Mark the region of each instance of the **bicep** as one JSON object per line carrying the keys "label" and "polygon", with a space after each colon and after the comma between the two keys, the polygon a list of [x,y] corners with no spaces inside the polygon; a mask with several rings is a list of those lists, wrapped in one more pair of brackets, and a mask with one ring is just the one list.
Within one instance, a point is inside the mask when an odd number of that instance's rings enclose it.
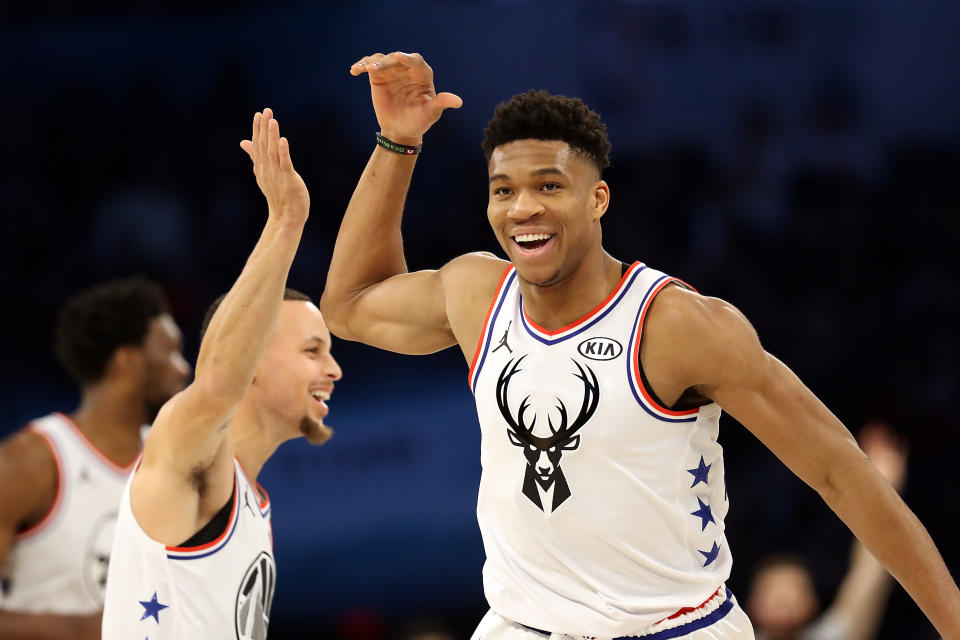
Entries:
{"label": "bicep", "polygon": [[704,387],[705,393],[752,433],[799,477],[817,490],[821,490],[838,464],[856,464],[865,459],[853,437],[840,421],[785,364],[764,350],[754,329],[741,313],[724,302],[716,323],[715,346],[706,351],[713,360],[711,380]]}
{"label": "bicep", "polygon": [[145,444],[142,464],[148,468],[158,468],[166,472],[173,472],[181,476],[186,476],[199,466],[207,464],[213,459],[226,434],[226,426],[235,414],[236,406],[231,403],[223,402],[212,393],[203,387],[202,381],[195,381],[183,391],[177,394],[162,407],[148,434]]}
{"label": "bicep", "polygon": [[412,354],[432,353],[451,346],[456,342],[448,321],[441,273],[436,269],[396,275],[368,287],[346,302],[347,309],[330,311],[326,304],[322,306],[325,315],[342,317],[341,323],[332,323],[331,330],[338,336],[394,352]]}

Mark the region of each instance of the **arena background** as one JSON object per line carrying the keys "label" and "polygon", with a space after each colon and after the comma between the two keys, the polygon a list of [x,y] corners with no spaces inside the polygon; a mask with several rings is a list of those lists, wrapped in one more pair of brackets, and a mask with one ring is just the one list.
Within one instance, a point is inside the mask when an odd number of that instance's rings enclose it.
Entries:
{"label": "arena background", "polygon": [[[912,442],[906,500],[929,529],[955,574],[960,570],[957,401],[960,295],[960,80],[960,4],[857,0],[648,2],[288,2],[132,0],[124,3],[44,0],[1,7],[0,204],[6,241],[0,254],[1,351],[0,436],[53,409],[72,410],[78,395],[50,354],[54,313],[70,293],[105,278],[143,272],[164,284],[194,360],[201,312],[237,276],[264,220],[265,206],[239,144],[256,109],[273,106],[312,195],[313,210],[290,284],[319,297],[341,215],[370,152],[376,127],[366,79],[349,76],[348,65],[368,52],[421,51],[435,70],[437,88],[458,93],[465,103],[428,132],[409,198],[404,230],[410,268],[436,267],[462,251],[500,251],[485,221],[486,171],[479,143],[495,104],[531,86],[582,97],[605,118],[613,145],[612,206],[603,222],[607,249],[622,260],[640,259],[738,305],[754,323],[767,349],[785,361],[854,431],[868,419],[885,419]],[[432,613],[448,621],[464,639],[486,609],[481,587],[482,546],[475,517],[480,435],[462,358],[453,350],[420,359],[336,341],[335,352],[346,373],[331,403],[335,439],[320,450],[296,442],[282,447],[260,476],[273,498],[279,579],[270,637],[382,639],[411,617]],[[731,505],[726,532],[736,560],[730,588],[744,596],[752,562],[770,550],[795,550],[812,560],[823,597],[830,598],[844,572],[851,535],[821,502],[739,425],[726,418],[721,433]],[[889,608],[881,638],[934,638],[933,629],[898,587]]]}

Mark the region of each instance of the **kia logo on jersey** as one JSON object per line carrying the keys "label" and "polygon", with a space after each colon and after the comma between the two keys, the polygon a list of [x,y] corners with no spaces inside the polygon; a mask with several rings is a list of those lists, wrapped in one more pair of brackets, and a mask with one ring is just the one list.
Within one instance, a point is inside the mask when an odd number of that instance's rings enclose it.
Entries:
{"label": "kia logo on jersey", "polygon": [[615,359],[622,353],[623,349],[621,344],[617,341],[613,339],[604,337],[594,337],[582,341],[578,346],[579,353],[585,357],[590,359],[602,361]]}

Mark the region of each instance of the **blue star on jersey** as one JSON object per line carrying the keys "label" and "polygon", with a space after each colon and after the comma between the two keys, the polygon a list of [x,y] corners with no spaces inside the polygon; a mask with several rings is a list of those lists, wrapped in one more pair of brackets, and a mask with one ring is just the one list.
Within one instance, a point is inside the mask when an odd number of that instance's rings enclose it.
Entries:
{"label": "blue star on jersey", "polygon": [[700,507],[697,511],[690,513],[702,519],[702,531],[704,531],[708,523],[715,523],[710,506],[706,504],[698,497],[697,499],[699,503]]}
{"label": "blue star on jersey", "polygon": [[709,484],[708,478],[708,474],[712,466],[713,465],[706,465],[703,457],[701,455],[698,467],[694,469],[687,469],[687,472],[692,474],[695,477],[691,488],[695,487],[698,483],[702,482],[705,484]]}
{"label": "blue star on jersey", "polygon": [[158,624],[159,622],[159,612],[163,609],[168,608],[168,605],[165,605],[158,602],[156,590],[150,601],[138,601],[143,606],[145,610],[141,618],[141,622],[149,617],[153,617]]}
{"label": "blue star on jersey", "polygon": [[705,557],[704,567],[710,565],[717,557],[719,553],[719,547],[715,541],[710,551],[697,550]]}

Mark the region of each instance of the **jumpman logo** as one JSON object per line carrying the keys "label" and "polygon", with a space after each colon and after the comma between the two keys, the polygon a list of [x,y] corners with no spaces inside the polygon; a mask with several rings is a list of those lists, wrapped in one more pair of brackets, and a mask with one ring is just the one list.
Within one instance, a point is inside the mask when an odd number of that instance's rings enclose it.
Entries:
{"label": "jumpman logo", "polygon": [[504,332],[499,344],[491,353],[494,353],[500,349],[500,348],[505,347],[509,350],[507,351],[512,354],[512,349],[507,342],[509,330],[512,324],[512,320],[508,322],[508,326]]}
{"label": "jumpman logo", "polygon": [[252,515],[256,516],[257,514],[252,508],[249,501],[249,491],[244,491],[244,497],[245,507],[249,509]]}

